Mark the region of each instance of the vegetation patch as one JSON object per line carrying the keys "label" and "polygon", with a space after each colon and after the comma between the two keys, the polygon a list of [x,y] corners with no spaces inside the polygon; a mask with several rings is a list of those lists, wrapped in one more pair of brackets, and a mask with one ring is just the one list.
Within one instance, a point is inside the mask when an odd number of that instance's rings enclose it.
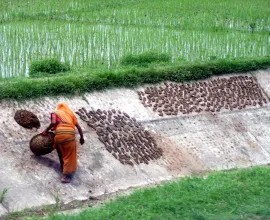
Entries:
{"label": "vegetation patch", "polygon": [[172,56],[171,62],[176,63],[180,60],[185,60],[189,62],[206,62],[210,60],[269,56],[269,31],[270,11],[269,2],[265,0],[250,1],[244,0],[231,1],[219,0],[215,1],[211,0],[181,0],[181,5],[178,0],[152,0],[139,1],[123,0],[119,1],[113,0],[80,0],[67,2],[63,0],[48,0],[45,5],[39,0],[30,0],[26,2],[19,0],[2,1],[0,11],[0,45],[1,57],[0,68],[2,77],[23,76],[28,76],[30,60],[39,60],[45,58],[57,58],[69,63],[74,68],[82,65],[100,69],[123,68],[119,64],[122,58],[132,54],[139,54],[154,50],[160,54],[164,53]]}
{"label": "vegetation patch", "polygon": [[70,65],[67,63],[60,62],[59,60],[55,59],[42,59],[44,60],[33,61],[31,62],[29,71],[29,75],[32,77],[42,76],[46,76],[46,74],[55,74],[61,72],[65,72],[70,71]]}
{"label": "vegetation patch", "polygon": [[165,54],[165,53],[160,54],[156,52],[150,51],[151,52],[147,52],[136,55],[131,54],[124,56],[121,60],[121,64],[124,65],[131,65],[141,67],[147,67],[149,64],[154,63],[167,63],[171,62],[172,58],[169,54]]}
{"label": "vegetation patch", "polygon": [[8,192],[8,188],[4,188],[0,193],[0,203],[3,203],[6,197]]}
{"label": "vegetation patch", "polygon": [[[268,167],[258,167],[211,173],[206,177],[188,177],[174,182],[148,189],[138,190],[128,196],[119,197],[113,201],[108,202],[97,208],[88,209],[77,215],[54,215],[44,219],[50,220],[103,219],[171,219],[196,220],[214,220],[218,219],[222,220],[255,219],[270,219],[270,168]],[[36,216],[31,219],[38,219]]]}
{"label": "vegetation patch", "polygon": [[262,58],[235,60],[221,60],[204,63],[191,63],[184,65],[160,67],[142,68],[131,68],[120,71],[107,71],[100,73],[85,72],[70,74],[66,76],[39,78],[29,79],[25,78],[11,79],[7,79],[0,82],[0,100],[5,99],[22,99],[42,97],[47,96],[72,95],[115,87],[132,87],[148,83],[158,83],[164,81],[168,81],[181,82],[193,80],[205,79],[215,75],[231,73],[241,73],[270,67],[270,57],[260,57]]}

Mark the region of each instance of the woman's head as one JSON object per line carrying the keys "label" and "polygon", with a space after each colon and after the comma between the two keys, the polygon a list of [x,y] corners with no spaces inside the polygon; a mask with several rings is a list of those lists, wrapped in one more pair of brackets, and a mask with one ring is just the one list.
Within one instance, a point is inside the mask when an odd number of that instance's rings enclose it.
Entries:
{"label": "woman's head", "polygon": [[68,106],[66,105],[68,104],[63,103],[59,103],[57,106],[57,110],[63,110],[64,112],[65,109],[69,109],[70,110]]}
{"label": "woman's head", "polygon": [[68,106],[67,104],[63,103],[59,103],[57,106],[57,110],[60,110],[70,115],[71,116],[75,116],[73,112]]}

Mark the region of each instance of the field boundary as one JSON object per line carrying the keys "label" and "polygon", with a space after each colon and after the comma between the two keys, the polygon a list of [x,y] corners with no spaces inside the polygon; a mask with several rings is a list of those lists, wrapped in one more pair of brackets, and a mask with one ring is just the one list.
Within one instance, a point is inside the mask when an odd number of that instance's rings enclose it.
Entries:
{"label": "field boundary", "polygon": [[123,87],[130,88],[138,85],[159,83],[164,81],[185,82],[192,80],[196,80],[205,79],[215,75],[235,73],[245,73],[251,71],[262,69],[266,69],[270,67],[270,57],[261,57],[257,58],[250,58],[235,60],[221,60],[204,63],[196,63],[165,67],[142,69],[137,69],[134,67],[130,67],[129,69],[115,72],[111,71],[107,71],[96,74],[89,72],[85,74],[79,74],[73,73],[65,76],[36,78],[28,78],[8,79],[0,81],[0,100],[9,99],[22,100],[32,98],[38,98],[46,96],[71,95],[76,95],[84,93],[119,87]]}

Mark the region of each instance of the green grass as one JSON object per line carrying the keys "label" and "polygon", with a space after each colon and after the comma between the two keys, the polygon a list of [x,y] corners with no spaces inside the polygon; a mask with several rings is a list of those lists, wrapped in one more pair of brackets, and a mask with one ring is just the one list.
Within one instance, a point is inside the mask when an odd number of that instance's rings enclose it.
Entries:
{"label": "green grass", "polygon": [[224,172],[210,173],[207,178],[197,177],[185,178],[178,181],[155,187],[136,191],[130,195],[125,197],[119,197],[113,201],[106,203],[100,207],[89,209],[77,215],[70,216],[62,215],[55,215],[45,219],[47,220],[92,219],[149,219],[172,219],[195,220],[217,220],[258,219],[270,219],[270,167],[254,167],[256,168],[240,169]]}
{"label": "green grass", "polygon": [[42,75],[42,76],[50,74],[55,74],[57,73],[70,71],[70,67],[69,64],[60,62],[59,60],[55,59],[46,59],[42,60],[32,61],[30,65],[29,75],[32,77],[37,77],[38,75]]}
{"label": "green grass", "polygon": [[129,66],[144,67],[148,67],[150,64],[155,63],[153,64],[165,63],[163,64],[171,63],[172,58],[170,55],[166,54],[160,54],[153,51],[149,51],[141,54],[136,55],[132,54],[127,55],[122,58],[120,63],[125,66]]}
{"label": "green grass", "polygon": [[0,203],[2,203],[5,199],[7,195],[8,191],[8,188],[4,188],[0,193]]}
{"label": "green grass", "polygon": [[11,2],[6,0],[2,0],[0,11],[2,17],[1,21],[4,23],[13,21],[26,19],[47,20],[57,20],[80,21],[96,23],[98,22],[103,23],[117,24],[150,25],[154,26],[158,25],[177,26],[183,29],[196,29],[198,28],[202,30],[208,28],[212,29],[213,27],[225,29],[250,30],[251,27],[257,31],[263,30],[268,31],[269,25],[269,2],[266,0],[260,0],[256,2],[252,0],[239,0],[235,1],[217,0],[213,2],[212,0],[205,0],[199,2],[195,0],[183,0],[180,2],[176,0],[165,1],[159,0],[154,1],[134,0],[91,0],[93,1],[83,0],[71,1],[67,2],[63,0],[49,0],[45,3],[41,0],[36,0],[22,1],[16,0]]}
{"label": "green grass", "polygon": [[230,61],[226,60],[221,60],[204,63],[191,63],[179,65],[171,65],[167,66],[160,65],[156,65],[145,68],[140,68],[130,67],[126,69],[110,71],[106,70],[102,72],[88,72],[88,69],[82,69],[78,72],[74,71],[70,73],[66,72],[56,76],[36,78],[16,78],[1,80],[0,83],[0,100],[7,99],[25,99],[42,97],[47,96],[70,95],[82,94],[88,92],[118,87],[132,87],[148,83],[157,83],[168,80],[178,82],[203,79],[216,75],[230,73],[241,73],[259,69],[264,69],[270,67],[270,57],[264,57],[266,58],[248,59]]}
{"label": "green grass", "polygon": [[[64,95],[70,95],[116,87],[130,87],[147,83],[154,83],[170,80],[178,82],[201,79],[214,75],[232,72],[244,72],[269,67],[269,35],[270,9],[268,0],[238,0],[234,1],[222,0],[185,0],[181,1],[175,0],[138,1],[130,0],[119,1],[115,0],[72,0],[67,2],[63,0],[48,0],[45,4],[42,0],[14,1],[2,0],[0,10],[0,99],[23,99],[47,96]],[[70,66],[71,71],[57,73],[55,77],[45,72],[36,71],[35,74],[31,74],[32,64],[39,60],[57,60]],[[23,79],[30,74],[37,78]]]}
{"label": "green grass", "polygon": [[16,0],[11,1],[2,0],[0,10],[0,72],[2,77],[21,76],[28,76],[30,61],[54,58],[69,63],[74,69],[81,66],[89,68],[89,72],[97,69],[101,70],[121,69],[120,60],[129,54],[136,55],[154,50],[160,54],[171,54],[173,63],[184,60],[190,62],[207,62],[212,59],[228,59],[269,56],[270,9],[268,0],[229,0],[166,0],[135,0],[72,0],[68,1],[60,0],[49,0],[45,2],[41,0],[30,0],[26,1]]}

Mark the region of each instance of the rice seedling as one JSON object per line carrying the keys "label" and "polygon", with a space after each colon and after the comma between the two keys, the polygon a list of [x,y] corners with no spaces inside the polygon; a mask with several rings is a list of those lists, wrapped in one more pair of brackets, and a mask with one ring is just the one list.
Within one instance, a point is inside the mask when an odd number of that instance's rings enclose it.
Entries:
{"label": "rice seedling", "polygon": [[154,50],[159,53],[172,54],[172,63],[180,60],[193,61],[207,61],[212,59],[268,56],[269,52],[270,10],[265,0],[259,0],[259,2],[242,0],[232,1],[219,0],[215,1],[209,0],[198,1],[192,0],[184,0],[180,2],[176,0],[162,1],[102,0],[94,0],[90,2],[86,0],[72,0],[67,3],[62,0],[55,1],[51,0],[44,2],[40,0],[23,2],[17,1],[5,1],[1,3],[0,16],[0,69],[2,77],[21,76],[29,76],[29,62],[42,59],[56,59],[69,63],[72,67],[85,66],[93,68],[118,68],[121,58],[129,54],[139,54]]}

